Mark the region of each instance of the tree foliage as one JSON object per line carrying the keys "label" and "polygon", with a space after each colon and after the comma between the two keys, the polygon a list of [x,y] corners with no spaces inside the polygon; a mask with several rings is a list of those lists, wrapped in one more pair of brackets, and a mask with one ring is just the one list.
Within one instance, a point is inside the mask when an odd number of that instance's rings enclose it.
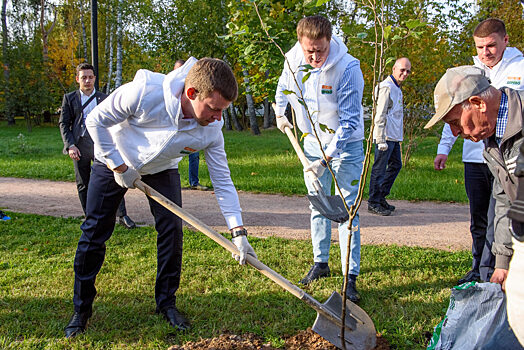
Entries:
{"label": "tree foliage", "polygon": [[[137,3],[127,0],[98,0],[99,74],[100,87],[114,84],[117,20],[119,12],[122,17],[122,83],[130,81],[138,69],[143,68],[166,73],[171,70],[176,59],[205,56],[222,58],[231,64],[237,77],[241,94],[237,104],[239,115],[243,114],[246,105],[247,83],[255,106],[260,106],[266,98],[272,100],[284,60],[277,47],[271,44],[264,30],[287,52],[296,42],[295,26],[302,17],[320,13],[331,19],[337,34],[343,37],[352,55],[360,60],[366,83],[365,102],[369,106],[372,86],[373,47],[370,43],[374,37],[372,14],[362,1],[324,0],[261,0],[256,2],[265,27],[262,27],[251,0],[144,0]],[[6,7],[6,28],[2,30],[2,62],[4,83],[0,100],[0,109],[3,115],[29,113],[38,114],[45,110],[55,111],[59,107],[62,94],[77,87],[74,77],[76,65],[90,56],[90,9],[88,0],[2,0]],[[388,41],[387,56],[393,58],[408,56],[413,64],[413,74],[405,87],[405,102],[414,101],[425,108],[430,105],[432,86],[447,67],[470,63],[474,50],[470,34],[477,22],[492,15],[506,21],[511,46],[524,49],[523,23],[518,2],[511,0],[478,0],[478,13],[471,11],[471,2],[463,5],[435,0],[385,0],[384,18],[385,30]],[[384,73],[388,75],[392,64],[391,60],[384,68]]]}

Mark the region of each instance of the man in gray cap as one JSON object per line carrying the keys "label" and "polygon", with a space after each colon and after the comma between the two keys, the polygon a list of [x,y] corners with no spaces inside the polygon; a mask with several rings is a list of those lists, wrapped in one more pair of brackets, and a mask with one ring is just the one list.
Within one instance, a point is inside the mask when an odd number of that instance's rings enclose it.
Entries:
{"label": "man in gray cap", "polygon": [[520,145],[524,142],[522,131],[523,127],[524,103],[524,91],[516,91],[506,87],[499,89],[492,87],[483,70],[472,66],[462,66],[448,69],[436,86],[434,96],[436,113],[424,128],[429,128],[441,120],[449,124],[453,135],[476,142],[483,140],[485,144],[484,157],[494,177],[493,193],[496,200],[495,211],[495,240],[491,250],[495,256],[495,270],[490,281],[501,284],[504,290],[510,261],[513,254],[511,235],[507,214],[509,207],[516,197],[517,181],[514,172]]}

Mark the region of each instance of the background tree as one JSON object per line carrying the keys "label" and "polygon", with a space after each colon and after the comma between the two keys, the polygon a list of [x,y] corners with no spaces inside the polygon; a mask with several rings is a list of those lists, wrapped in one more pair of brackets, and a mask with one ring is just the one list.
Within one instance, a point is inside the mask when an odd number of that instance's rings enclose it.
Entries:
{"label": "background tree", "polygon": [[[274,46],[264,32],[260,30],[260,21],[253,8],[252,1],[229,0],[229,21],[227,25],[228,34],[221,37],[226,41],[228,56],[235,59],[230,62],[234,67],[239,66],[238,71],[243,71],[242,67],[249,67],[249,88],[255,102],[261,103],[267,98],[273,100],[277,82],[283,68],[283,58],[278,48]],[[337,12],[326,5],[317,8],[315,1],[306,1],[290,0],[283,3],[264,0],[256,2],[262,19],[272,37],[277,41],[284,51],[290,50],[296,41],[296,25],[302,17],[317,14],[326,14]],[[270,103],[264,103],[264,115],[269,116],[271,113],[269,109]],[[247,81],[242,81],[240,85],[244,92],[248,89]]]}
{"label": "background tree", "polygon": [[[433,89],[437,81],[447,68],[455,64],[457,56],[448,54],[453,51],[452,42],[448,39],[455,36],[453,21],[445,11],[442,2],[435,0],[384,0],[384,9],[381,13],[383,41],[379,41],[384,49],[384,63],[379,67],[374,67],[375,44],[374,9],[364,1],[354,2],[352,6],[346,8],[346,14],[338,18],[351,54],[360,60],[365,82],[363,103],[369,111],[373,102],[374,74],[375,69],[379,70],[379,81],[391,72],[394,61],[401,57],[408,57],[412,64],[412,74],[403,86],[404,102],[404,129],[403,156],[404,166],[408,166],[410,157],[417,147],[417,142],[425,133],[423,126],[426,120],[433,112]],[[456,16],[464,19],[470,17],[466,7],[457,6],[453,9]]]}
{"label": "background tree", "polygon": [[[164,1],[146,0],[136,3],[123,0],[99,0],[99,43],[99,79],[101,87],[106,86],[109,93],[115,86],[115,76],[122,83],[130,81],[138,69],[143,68],[166,73],[171,70],[176,59],[194,56],[198,58],[206,56],[223,58],[231,64],[238,79],[241,97],[229,111],[230,127],[236,129],[261,124],[265,129],[272,123],[270,106],[283,63],[280,54],[261,31],[259,22],[250,0],[170,0]],[[29,109],[29,114],[38,115],[45,110],[56,111],[60,104],[62,93],[76,89],[73,70],[80,61],[89,60],[90,33],[90,17],[86,0],[2,0],[2,53],[3,81],[0,98],[0,110],[14,123],[10,115],[22,116]],[[479,0],[477,5],[471,0],[463,5],[453,2],[444,3],[437,0],[384,0],[384,16],[385,30],[392,44],[388,47],[388,57],[408,56],[412,62],[414,73],[404,88],[407,120],[425,118],[431,113],[431,90],[438,78],[448,66],[471,63],[471,56],[475,54],[471,33],[475,25],[481,20],[491,16],[499,17],[506,22],[511,46],[524,49],[522,10],[517,0]],[[371,104],[373,51],[369,38],[373,35],[373,13],[363,5],[365,1],[321,0],[277,2],[262,0],[256,3],[271,36],[287,51],[296,43],[295,27],[301,17],[316,14],[326,15],[334,24],[335,32],[345,40],[351,54],[360,60],[366,83],[364,101],[367,106]],[[38,78],[39,100],[30,101],[26,91],[21,91],[22,82]],[[406,137],[404,152],[408,154],[413,148]],[[247,109],[252,120],[241,120]],[[402,39],[407,30],[417,35]],[[391,60],[383,68],[387,74],[391,68]],[[406,130],[420,128],[406,125]],[[117,62],[114,56],[120,46]],[[422,31],[419,23],[427,23]],[[119,14],[122,25],[117,27]]]}
{"label": "background tree", "polygon": [[9,68],[10,66],[8,56],[8,41],[7,16],[7,0],[2,0],[1,14],[2,32],[2,51],[3,81],[4,81],[2,90],[4,103],[3,104],[3,113],[7,120],[9,125],[15,125],[15,120],[12,113],[9,107],[11,100],[9,78]]}

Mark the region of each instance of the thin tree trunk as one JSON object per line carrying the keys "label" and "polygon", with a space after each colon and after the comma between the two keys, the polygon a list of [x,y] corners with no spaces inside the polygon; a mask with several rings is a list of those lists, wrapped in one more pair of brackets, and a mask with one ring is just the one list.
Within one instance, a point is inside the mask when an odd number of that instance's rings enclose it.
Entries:
{"label": "thin tree trunk", "polygon": [[115,89],[122,85],[122,38],[123,34],[122,25],[122,1],[118,0],[117,3],[117,42],[116,65],[116,70]]}
{"label": "thin tree trunk", "polygon": [[[274,113],[272,113],[272,109],[268,98],[266,97],[263,102],[264,107],[263,128],[266,129],[271,127],[272,125],[272,115],[274,115]],[[265,73],[266,80],[269,76],[269,71],[268,69]]]}
{"label": "thin tree trunk", "polygon": [[107,84],[105,93],[108,94],[111,92],[111,87],[113,72],[113,51],[114,53],[113,46],[113,41],[114,35],[112,31],[112,27],[110,24],[110,29],[108,33],[105,35],[108,35],[109,39],[109,56],[107,64],[108,70],[107,80]]}
{"label": "thin tree trunk", "polygon": [[271,106],[267,97],[266,97],[263,102],[264,108],[264,113],[263,128],[266,129],[271,127],[272,125],[272,115],[273,115]]}
{"label": "thin tree trunk", "polygon": [[241,125],[238,120],[235,109],[236,108],[232,105],[234,104],[230,104],[230,108],[229,109],[231,118],[234,126],[237,131],[242,131],[243,129]]}
{"label": "thin tree trunk", "polygon": [[250,93],[249,80],[248,76],[248,72],[245,68],[243,71],[244,81],[245,85],[246,83],[246,99],[247,103],[250,126],[251,130],[254,135],[259,135],[260,133],[256,117],[254,103],[252,95]]}
{"label": "thin tree trunk", "polygon": [[28,133],[31,133],[32,131],[32,127],[30,115],[29,111],[25,111],[24,114],[24,118],[26,121],[26,125]]}
{"label": "thin tree trunk", "polygon": [[41,3],[40,12],[40,26],[42,38],[42,55],[44,63],[48,62],[48,39],[50,34],[53,29],[56,22],[57,17],[56,8],[52,5],[54,16],[53,21],[51,25],[47,31],[45,25],[45,13],[46,5],[45,0],[41,0],[40,5]]}
{"label": "thin tree trunk", "polygon": [[45,0],[41,0],[40,3],[40,26],[42,38],[42,53],[43,61],[46,62],[48,61],[48,34],[46,30],[45,29],[44,17],[45,13]]}
{"label": "thin tree trunk", "polygon": [[232,129],[231,122],[228,109],[224,109],[222,115],[223,120],[224,118],[225,129],[229,131],[233,130]]}
{"label": "thin tree trunk", "polygon": [[84,60],[85,62],[89,62],[88,57],[88,48],[87,39],[86,28],[84,20],[84,5],[82,1],[80,4],[80,17],[82,36],[82,40],[84,52]]}
{"label": "thin tree trunk", "polygon": [[8,125],[15,125],[15,120],[13,115],[12,115],[10,107],[11,103],[10,91],[9,86],[9,61],[7,49],[8,49],[8,34],[7,27],[6,14],[7,0],[2,0],[1,18],[2,26],[2,62],[4,66],[3,74],[4,82],[3,86],[4,98],[4,113],[6,116],[8,121]]}

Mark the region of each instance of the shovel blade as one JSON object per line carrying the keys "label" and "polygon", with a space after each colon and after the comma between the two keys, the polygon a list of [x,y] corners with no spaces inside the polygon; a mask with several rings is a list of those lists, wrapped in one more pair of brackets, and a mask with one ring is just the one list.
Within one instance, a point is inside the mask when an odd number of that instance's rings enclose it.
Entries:
{"label": "shovel blade", "polygon": [[344,205],[343,199],[339,195],[333,196],[329,196],[325,195],[321,190],[315,194],[308,194],[307,196],[311,204],[320,214],[329,219],[338,223],[343,223],[349,219],[349,215]]}
{"label": "shovel blade", "polygon": [[[373,349],[376,345],[376,331],[372,321],[365,311],[355,304],[346,299],[346,306],[345,329],[344,340],[341,336],[341,328],[332,321],[318,313],[317,318],[311,329],[337,347],[341,349],[343,340],[348,350],[368,350]],[[342,297],[338,292],[333,292],[329,299],[322,305],[333,314],[339,316],[342,309]]]}

